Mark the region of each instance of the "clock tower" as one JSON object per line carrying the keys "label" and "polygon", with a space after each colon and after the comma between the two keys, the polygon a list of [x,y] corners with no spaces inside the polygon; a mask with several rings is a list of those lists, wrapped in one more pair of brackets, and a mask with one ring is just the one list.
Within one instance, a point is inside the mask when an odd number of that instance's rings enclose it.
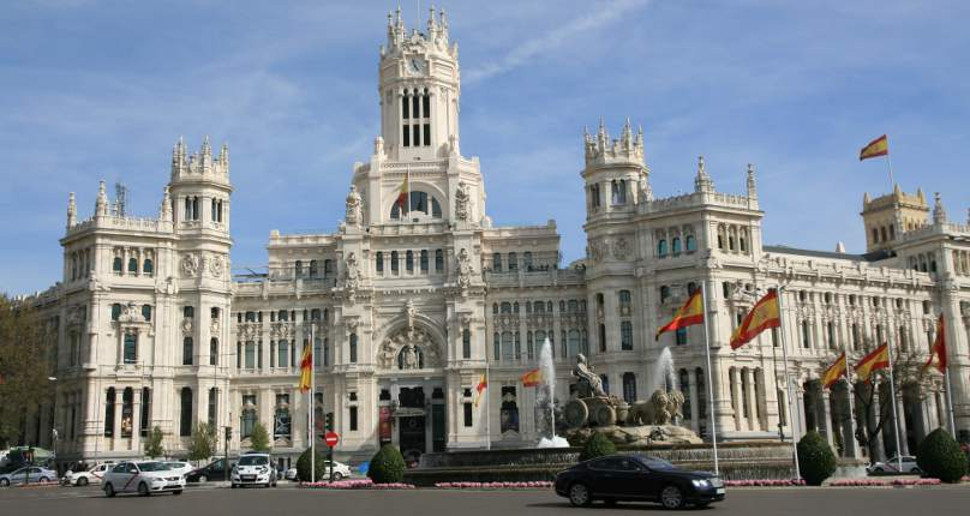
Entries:
{"label": "clock tower", "polygon": [[425,34],[414,28],[409,33],[402,19],[400,9],[393,15],[388,15],[387,44],[381,47],[379,92],[381,100],[381,132],[388,159],[399,161],[431,160],[446,156],[458,146],[458,116],[460,89],[460,74],[457,57],[457,44],[449,43],[448,24],[444,11],[438,15],[431,8]]}

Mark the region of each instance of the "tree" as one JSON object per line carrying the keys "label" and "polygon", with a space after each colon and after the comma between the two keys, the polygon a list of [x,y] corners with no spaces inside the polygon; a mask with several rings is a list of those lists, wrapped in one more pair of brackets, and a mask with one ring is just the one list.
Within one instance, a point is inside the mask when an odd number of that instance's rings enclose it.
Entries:
{"label": "tree", "polygon": [[919,447],[917,459],[919,468],[929,477],[937,478],[946,483],[958,483],[967,471],[967,459],[956,440],[943,428],[938,428],[925,437]]}
{"label": "tree", "polygon": [[205,422],[199,422],[195,428],[190,439],[190,443],[188,449],[188,456],[189,460],[196,461],[206,460],[214,455],[216,451],[216,428]]}
{"label": "tree", "polygon": [[583,461],[603,456],[616,454],[616,449],[614,444],[607,436],[600,432],[596,431],[590,437],[583,449],[578,460]]}
{"label": "tree", "polygon": [[817,486],[821,484],[837,470],[837,460],[827,441],[816,430],[810,430],[800,439],[797,445],[797,453],[801,474],[807,484]]}
{"label": "tree", "polygon": [[162,457],[166,454],[162,444],[164,436],[162,430],[156,425],[151,431],[145,443],[145,447],[144,451],[146,456],[153,459],[157,457]]}
{"label": "tree", "polygon": [[[859,443],[867,448],[873,460],[883,456],[882,450],[877,449],[880,435],[892,435],[892,421],[893,409],[890,403],[891,397],[889,385],[890,378],[888,369],[883,369],[872,374],[869,382],[858,382],[853,386],[855,406],[856,438]],[[915,351],[901,352],[894,346],[893,351],[893,386],[897,396],[902,396],[905,389],[915,387],[917,392],[924,393],[929,391],[929,385],[932,381],[933,372],[923,367],[926,362],[926,356]],[[864,355],[860,354],[855,360],[856,362]],[[867,351],[871,351],[875,346],[870,346]],[[850,368],[854,362],[850,357]],[[906,439],[901,434],[900,439]]]}
{"label": "tree", "polygon": [[48,379],[53,373],[57,333],[53,321],[42,320],[29,301],[12,300],[4,294],[0,294],[0,449],[16,444],[28,444],[27,423],[35,418],[42,405],[50,402],[54,393],[52,384]]}
{"label": "tree", "polygon": [[[308,483],[311,479],[311,449],[309,448],[298,457],[297,466],[297,474],[300,481]],[[327,472],[325,461],[325,457],[318,451],[315,455],[315,462],[314,466],[315,474],[312,478],[316,481],[320,481],[326,478]]]}
{"label": "tree", "polygon": [[250,437],[250,447],[253,451],[268,452],[271,450],[270,438],[267,429],[260,422],[256,422],[253,427]]}
{"label": "tree", "polygon": [[381,448],[372,458],[369,465],[367,475],[375,483],[395,483],[403,481],[404,473],[406,467],[403,456],[397,447],[392,444],[385,444]]}

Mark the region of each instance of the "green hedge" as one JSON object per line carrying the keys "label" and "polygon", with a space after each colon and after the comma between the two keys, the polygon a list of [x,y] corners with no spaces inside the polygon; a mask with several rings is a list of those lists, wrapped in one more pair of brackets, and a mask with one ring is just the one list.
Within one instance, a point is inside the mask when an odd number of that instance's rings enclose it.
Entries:
{"label": "green hedge", "polygon": [[919,468],[929,477],[938,479],[946,483],[958,483],[967,471],[967,460],[959,445],[945,429],[939,428],[925,437],[919,446],[917,460]]}
{"label": "green hedge", "polygon": [[837,470],[837,460],[827,441],[816,430],[811,430],[797,443],[797,453],[801,475],[807,484],[817,486],[821,484]]}
{"label": "green hedge", "polygon": [[603,456],[616,454],[616,448],[613,442],[603,434],[599,432],[594,432],[585,445],[580,455],[579,460],[584,461],[598,457]]}
{"label": "green hedge", "polygon": [[386,444],[372,457],[369,467],[367,475],[375,483],[395,483],[403,481],[406,466],[402,455],[398,448],[391,444]]}
{"label": "green hedge", "polygon": [[[303,482],[311,482],[311,473],[311,449],[308,449],[302,453],[297,462],[297,471],[298,479]],[[313,477],[315,481],[320,481],[326,478],[327,473],[325,465],[326,458],[318,451],[315,455],[315,465],[314,463],[315,476]]]}

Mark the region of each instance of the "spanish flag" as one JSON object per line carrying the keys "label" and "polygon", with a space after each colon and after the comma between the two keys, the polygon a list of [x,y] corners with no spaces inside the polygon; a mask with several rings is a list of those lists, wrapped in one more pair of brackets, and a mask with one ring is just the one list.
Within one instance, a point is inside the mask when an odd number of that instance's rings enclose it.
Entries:
{"label": "spanish flag", "polygon": [[772,289],[759,301],[755,305],[731,335],[730,343],[731,349],[737,349],[753,339],[766,329],[780,327],[780,311],[777,290]]}
{"label": "spanish flag", "polygon": [[862,358],[859,363],[854,366],[854,369],[859,378],[864,381],[869,382],[872,373],[878,370],[888,368],[890,363],[888,345],[884,343]]}
{"label": "spanish flag", "polygon": [[943,315],[941,314],[938,320],[936,337],[931,349],[929,358],[923,369],[934,367],[939,371],[944,374],[946,373],[947,363],[947,358],[945,338],[945,329]]}
{"label": "spanish flag", "polygon": [[478,384],[476,385],[475,389],[478,393],[474,402],[474,406],[477,408],[482,397],[483,393],[487,387],[487,374],[483,373]]}
{"label": "spanish flag", "polygon": [[821,378],[824,388],[829,388],[840,380],[846,374],[847,368],[847,359],[846,354],[844,351],[824,372]]}
{"label": "spanish flag", "polygon": [[301,369],[300,383],[299,386],[301,392],[306,392],[310,389],[311,385],[313,370],[313,360],[311,348],[311,344],[307,343],[304,347],[304,351],[302,356],[300,369]]}
{"label": "spanish flag", "polygon": [[404,181],[400,189],[398,197],[396,202],[402,212],[407,209],[407,198],[409,191],[408,177],[409,176],[405,175]]}
{"label": "spanish flag", "polygon": [[543,378],[541,377],[543,376],[540,369],[537,368],[526,372],[521,378],[524,387],[533,387],[538,386],[541,382]]}
{"label": "spanish flag", "polygon": [[889,154],[888,143],[888,137],[884,134],[866,145],[865,147],[861,149],[859,159],[860,161],[874,157],[885,156]]}
{"label": "spanish flag", "polygon": [[665,325],[659,328],[655,336],[655,340],[659,340],[660,335],[666,332],[675,331],[688,326],[704,323],[703,302],[701,295],[701,290],[696,290],[686,302],[674,315],[672,320]]}

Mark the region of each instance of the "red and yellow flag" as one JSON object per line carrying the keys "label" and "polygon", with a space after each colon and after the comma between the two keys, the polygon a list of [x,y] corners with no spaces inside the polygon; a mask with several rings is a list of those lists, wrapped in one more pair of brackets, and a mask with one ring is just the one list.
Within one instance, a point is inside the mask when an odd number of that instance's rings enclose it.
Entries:
{"label": "red and yellow flag", "polygon": [[476,398],[473,405],[477,408],[482,397],[483,392],[486,390],[488,384],[487,380],[487,376],[484,372],[475,388],[477,392]]}
{"label": "red and yellow flag", "polygon": [[533,387],[538,386],[541,382],[543,378],[541,377],[543,376],[540,369],[537,368],[526,372],[521,378],[524,387]]}
{"label": "red and yellow flag", "polygon": [[947,358],[945,338],[945,329],[943,315],[941,314],[938,320],[936,337],[930,351],[930,355],[928,361],[924,366],[924,370],[930,367],[934,367],[939,371],[944,374],[946,373],[947,363]]}
{"label": "red and yellow flag", "polygon": [[307,392],[311,386],[313,370],[313,358],[310,344],[304,345],[304,351],[302,356],[300,368],[301,370],[300,382],[299,387],[302,392]]}
{"label": "red and yellow flag", "polygon": [[888,137],[884,134],[866,145],[865,147],[861,149],[859,159],[860,161],[874,157],[885,156],[889,154],[888,141]]}
{"label": "red and yellow flag", "polygon": [[884,343],[862,358],[854,367],[855,372],[861,380],[869,382],[872,373],[878,370],[888,368],[890,363],[888,345]]}
{"label": "red and yellow flag", "polygon": [[660,335],[666,332],[675,331],[688,326],[704,323],[703,302],[701,295],[701,290],[696,290],[690,297],[683,306],[679,308],[670,322],[658,329],[654,340],[659,340]]}
{"label": "red and yellow flag", "polygon": [[408,177],[409,176],[405,175],[404,181],[400,189],[398,197],[396,202],[402,211],[407,208],[407,198],[409,191]]}
{"label": "red and yellow flag", "polygon": [[731,335],[730,343],[731,349],[737,349],[753,339],[759,334],[767,329],[780,327],[780,311],[777,291],[772,289],[755,305]]}
{"label": "red and yellow flag", "polygon": [[829,388],[836,383],[846,374],[847,368],[847,357],[845,351],[824,371],[821,378],[824,388]]}

